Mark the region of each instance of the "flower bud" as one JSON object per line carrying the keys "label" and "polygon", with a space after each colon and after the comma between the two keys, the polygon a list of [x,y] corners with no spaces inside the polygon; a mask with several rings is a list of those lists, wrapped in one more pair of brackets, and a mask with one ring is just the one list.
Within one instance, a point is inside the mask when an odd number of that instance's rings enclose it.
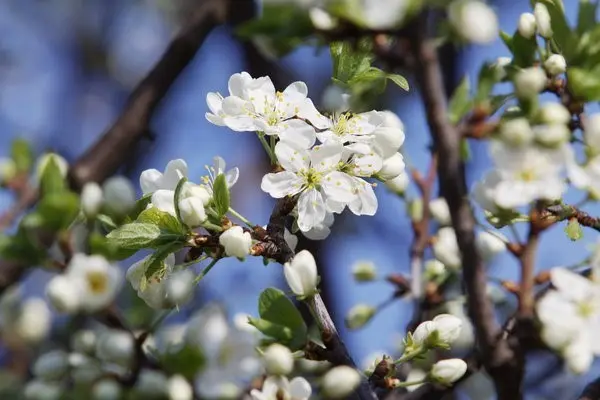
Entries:
{"label": "flower bud", "polygon": [[443,263],[438,260],[434,259],[430,259],[424,263],[424,269],[425,279],[429,281],[430,280],[434,280],[446,273],[446,268]]}
{"label": "flower bud", "polygon": [[128,365],[132,359],[134,352],[134,339],[130,333],[123,331],[110,329],[102,333],[98,339],[96,347],[96,356],[102,360],[124,366]]}
{"label": "flower bud", "polygon": [[445,385],[450,385],[460,379],[466,372],[467,368],[467,363],[460,359],[448,359],[439,361],[433,365],[430,374],[431,379],[436,382]]}
{"label": "flower bud", "polygon": [[548,124],[562,124],[567,125],[571,120],[571,115],[567,108],[561,104],[556,102],[552,102],[550,103],[546,103],[541,106],[538,112],[537,118],[541,123]]}
{"label": "flower bud", "polygon": [[84,185],[81,194],[81,207],[83,212],[87,217],[91,218],[95,217],[100,210],[103,202],[103,195],[101,187],[97,183],[93,182],[89,182]]}
{"label": "flower bud", "polygon": [[392,179],[385,181],[385,185],[391,190],[400,195],[404,194],[410,182],[408,174],[405,171]]}
{"label": "flower bud", "polygon": [[105,205],[108,211],[114,214],[121,216],[125,215],[131,211],[135,205],[136,199],[136,193],[131,183],[126,177],[116,176],[110,178],[104,182],[103,187]]}
{"label": "flower bud", "polygon": [[81,291],[71,279],[64,275],[57,275],[49,281],[46,287],[46,294],[53,307],[58,311],[62,313],[72,314],[78,311],[81,305],[80,301]]}
{"label": "flower bud", "polygon": [[219,242],[224,248],[226,255],[236,257],[242,259],[249,254],[252,243],[252,239],[249,232],[244,232],[240,226],[233,226],[222,233],[219,238]]}
{"label": "flower bud", "polygon": [[538,67],[532,67],[523,69],[516,74],[514,81],[515,93],[520,98],[525,98],[525,99],[534,97],[538,94],[545,88],[547,81],[546,75],[542,69]]}
{"label": "flower bud", "polygon": [[47,382],[40,380],[35,379],[28,382],[25,386],[23,391],[24,399],[27,400],[60,400],[62,395],[62,389],[59,383]]}
{"label": "flower bud", "polygon": [[407,205],[409,217],[410,217],[412,222],[417,222],[421,221],[423,217],[424,207],[423,202],[421,198],[417,198],[413,200],[408,202]]}
{"label": "flower bud", "polygon": [[442,262],[447,268],[454,269],[459,269],[462,263],[455,232],[452,227],[446,227],[439,229],[439,230],[432,247],[435,258]]}
{"label": "flower bud", "polygon": [[378,175],[381,179],[386,180],[392,179],[400,175],[404,171],[405,167],[403,156],[399,153],[395,153],[390,157],[385,159],[383,162],[382,168],[378,171]]}
{"label": "flower bud", "polygon": [[449,19],[454,28],[462,38],[470,42],[482,44],[488,43],[494,40],[498,34],[498,22],[497,17],[493,10],[486,4],[480,1],[458,1],[451,4],[449,12]]}
{"label": "flower bud", "polygon": [[23,340],[30,343],[37,343],[46,337],[51,328],[52,316],[50,311],[45,301],[39,298],[34,297],[26,300],[22,303],[19,316],[18,317],[14,324],[15,333]]}
{"label": "flower bud", "polygon": [[94,382],[104,374],[104,372],[101,368],[101,364],[94,358],[80,353],[71,353],[69,356],[70,376],[75,384],[90,384]]}
{"label": "flower bud", "polygon": [[187,304],[191,299],[193,295],[195,287],[195,283],[194,281],[195,275],[193,271],[189,269],[178,271],[168,277],[165,282],[165,287],[166,301],[169,305],[176,306],[181,306]]}
{"label": "flower bud", "polygon": [[33,374],[37,377],[47,381],[57,380],[63,377],[69,369],[68,354],[61,350],[54,350],[40,356],[35,362],[32,369]]}
{"label": "flower bud", "polygon": [[167,386],[167,394],[169,400],[193,400],[193,390],[191,386],[188,382],[183,376],[179,375],[174,375],[169,378]]}
{"label": "flower bud", "polygon": [[367,282],[375,280],[377,276],[377,271],[375,266],[373,262],[369,261],[360,261],[354,264],[352,273],[354,278],[357,282]]}
{"label": "flower bud", "polygon": [[317,292],[318,278],[316,263],[312,254],[306,250],[302,250],[289,262],[285,263],[284,268],[284,275],[289,286],[294,293],[299,296],[312,296]]}
{"label": "flower bud", "polygon": [[[419,324],[411,336],[413,340],[411,347],[440,348],[448,349],[453,342],[459,337],[463,325],[461,319],[450,314],[440,314],[430,321],[426,321]],[[412,351],[412,349],[407,350]]]}
{"label": "flower bud", "polygon": [[498,57],[496,61],[493,65],[495,74],[495,77],[497,81],[501,81],[507,77],[506,67],[512,63],[512,58],[508,57]]}
{"label": "flower bud", "polygon": [[534,15],[536,19],[538,32],[542,37],[546,39],[550,39],[553,35],[553,31],[551,27],[551,18],[549,12],[547,8],[543,3],[537,2],[534,7]]}
{"label": "flower bud", "polygon": [[200,226],[207,218],[204,206],[201,198],[195,197],[188,197],[183,199],[179,203],[179,209],[181,218],[183,223],[192,228]]}
{"label": "flower bud", "polygon": [[429,210],[433,218],[441,225],[451,225],[451,217],[449,207],[445,199],[441,197],[429,202]]}
{"label": "flower bud", "polygon": [[503,121],[499,130],[501,138],[504,142],[512,146],[518,147],[527,145],[533,141],[534,137],[533,131],[529,124],[528,120],[525,118],[516,118]]}
{"label": "flower bud", "polygon": [[436,316],[433,320],[435,324],[436,330],[438,333],[438,340],[448,345],[452,344],[459,336],[462,328],[463,323],[461,319],[453,315],[449,314],[441,314]]}
{"label": "flower bud", "polygon": [[359,386],[361,378],[359,373],[352,367],[342,365],[333,368],[324,375],[321,384],[321,388],[325,396],[329,398],[336,399],[348,398],[355,390]]}
{"label": "flower bud", "polygon": [[600,113],[594,113],[586,118],[584,122],[584,140],[587,145],[592,149],[596,151],[600,151]]}
{"label": "flower bud", "polygon": [[96,342],[97,339],[96,334],[93,330],[85,329],[75,332],[71,337],[71,347],[74,351],[85,354],[93,354],[95,350]]}
{"label": "flower bud", "polygon": [[537,28],[536,17],[531,13],[527,12],[521,14],[519,19],[518,26],[518,31],[520,35],[528,39],[532,38],[536,33]]}
{"label": "flower bud", "polygon": [[417,326],[414,331],[411,335],[412,339],[411,347],[404,350],[407,351],[411,351],[418,347],[433,347],[429,345],[429,338],[433,335],[436,330],[435,322],[431,321],[424,321]]}
{"label": "flower bud", "polygon": [[6,183],[15,177],[17,173],[17,166],[15,162],[10,158],[0,157],[0,184]]}
{"label": "flower bud", "polygon": [[586,342],[576,337],[562,352],[563,357],[568,369],[573,373],[577,375],[580,375],[588,372],[592,364],[594,355],[589,347],[584,343]]}
{"label": "flower bud", "polygon": [[376,311],[374,307],[364,304],[358,304],[350,309],[345,319],[346,326],[350,329],[358,329],[362,327],[369,322],[371,318],[375,315]]}
{"label": "flower bud", "polygon": [[106,378],[101,380],[95,384],[92,388],[91,394],[93,400],[117,400],[121,399],[122,391],[120,384],[114,380]]}
{"label": "flower bud", "polygon": [[373,144],[380,156],[384,159],[394,156],[398,151],[404,142],[405,140],[404,125],[396,113],[388,110],[376,112],[382,119],[382,123],[373,132]]}
{"label": "flower bud", "polygon": [[534,128],[536,142],[543,145],[547,147],[557,147],[563,144],[569,140],[571,136],[571,132],[567,126],[563,124],[554,124],[550,125],[546,125],[538,126]]}
{"label": "flower bud", "polygon": [[309,10],[309,16],[314,27],[318,29],[326,31],[326,30],[330,30],[336,27],[338,23],[336,19],[334,18],[327,12],[321,8],[317,7],[311,7]]}
{"label": "flower bud", "polygon": [[503,240],[499,237],[497,237],[502,235],[500,233],[494,234],[484,231],[478,234],[476,238],[476,245],[479,253],[483,260],[487,262],[494,258],[497,255],[505,251],[506,247],[507,239]]}
{"label": "flower bud", "polygon": [[271,345],[265,350],[263,355],[266,372],[270,375],[287,375],[292,372],[294,364],[294,359],[292,353],[288,347],[276,343]]}
{"label": "flower bud", "polygon": [[207,206],[211,199],[211,194],[204,185],[198,185],[188,182],[184,183],[184,188],[181,195],[182,198],[193,197],[200,199],[202,202],[203,206]]}
{"label": "flower bud", "polygon": [[65,158],[55,153],[46,153],[39,158],[37,163],[36,170],[37,175],[38,179],[42,177],[45,169],[48,165],[51,160],[55,163],[59,170],[62,177],[65,178],[67,174],[68,170],[68,163]]}
{"label": "flower bud", "polygon": [[552,54],[544,63],[544,68],[549,74],[553,76],[565,73],[567,67],[565,58],[559,54]]}

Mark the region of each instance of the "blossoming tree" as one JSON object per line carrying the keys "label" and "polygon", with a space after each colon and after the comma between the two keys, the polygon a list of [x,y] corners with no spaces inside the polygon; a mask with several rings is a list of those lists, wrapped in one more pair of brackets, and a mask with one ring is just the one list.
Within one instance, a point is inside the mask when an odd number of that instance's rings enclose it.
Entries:
{"label": "blossoming tree", "polygon": [[[237,398],[270,399],[346,398],[369,399],[440,399],[453,391],[455,383],[476,377],[490,377],[498,400],[521,399],[528,354],[539,349],[556,355],[572,374],[587,372],[600,349],[595,340],[600,331],[600,252],[596,249],[572,265],[537,272],[535,261],[541,235],[564,223],[567,241],[580,239],[584,227],[600,231],[600,220],[580,209],[599,197],[600,114],[585,114],[588,104],[600,100],[597,2],[580,0],[577,23],[567,21],[562,0],[532,0],[532,12],[521,14],[515,33],[499,32],[495,12],[482,1],[366,0],[264,2],[261,14],[237,27],[241,40],[260,40],[263,50],[279,56],[312,39],[329,48],[333,63],[332,80],[323,109],[316,107],[304,82],[294,82],[279,88],[270,77],[237,72],[228,79],[228,93],[206,92],[206,119],[231,135],[250,135],[262,144],[271,168],[251,187],[276,200],[269,221],[252,221],[232,208],[231,188],[246,176],[218,155],[199,181],[182,158],[143,172],[139,179],[140,198],[129,180],[112,174],[144,132],[153,109],[213,26],[226,22],[238,5],[233,1],[205,0],[150,74],[134,92],[121,117],[90,150],[71,166],[58,154],[46,153],[35,161],[28,143],[18,140],[1,166],[3,185],[17,194],[19,202],[0,219],[3,229],[15,224],[15,230],[0,237],[0,316],[3,344],[14,353],[24,344],[34,349],[36,359],[27,367],[31,374],[10,396],[48,400],[91,396],[95,399],[154,398],[177,400]],[[415,313],[398,354],[381,354],[367,370],[360,370],[348,351],[320,295],[318,270],[313,253],[296,249],[299,235],[315,241],[326,238],[340,213],[372,217],[378,210],[377,193],[389,189],[405,202],[414,233],[409,276],[388,276],[394,288],[393,299],[412,299]],[[243,260],[258,256],[271,268],[279,268],[289,287],[264,289],[257,297],[256,313],[229,321],[221,307],[212,304],[196,310],[181,326],[163,326],[164,318],[189,304],[199,281],[211,281],[210,271],[227,257]],[[391,82],[409,91],[408,81],[396,72],[410,70],[422,98],[433,143],[430,170],[423,174],[410,165],[402,144],[409,133],[394,112],[372,109],[371,100]],[[447,98],[437,52],[440,39],[457,44],[487,43],[500,35],[510,55],[483,65],[477,78],[466,77]],[[36,266],[52,270],[44,295],[55,311],[69,316],[66,344],[48,335],[51,316],[43,299],[22,299],[18,282]],[[503,281],[501,294],[490,290],[485,264],[505,250],[511,253],[521,269],[520,282]],[[494,168],[472,187],[466,186],[464,173],[472,141],[487,141]],[[128,286],[152,312],[153,322],[139,327],[126,316],[117,297]],[[359,330],[377,314],[378,308],[360,303],[349,311],[345,325]],[[373,281],[378,273],[372,264],[362,263],[352,271],[357,282]],[[496,300],[509,293],[516,297],[507,318],[496,317]],[[583,390],[580,399],[600,399],[600,384],[595,380]],[[575,206],[562,200],[569,187],[583,192],[584,200]],[[132,264],[126,260],[142,250],[146,256]],[[406,189],[413,184],[421,195],[409,198]],[[528,233],[524,240],[518,236],[524,226]],[[432,196],[437,184],[441,196]]]}

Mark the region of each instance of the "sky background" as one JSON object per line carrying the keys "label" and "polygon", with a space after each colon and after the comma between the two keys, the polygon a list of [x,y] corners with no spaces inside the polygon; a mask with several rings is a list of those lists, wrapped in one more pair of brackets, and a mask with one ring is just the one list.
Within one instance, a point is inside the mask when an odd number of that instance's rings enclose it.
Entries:
{"label": "sky background", "polygon": [[[30,139],[37,152],[53,149],[72,161],[112,124],[131,89],[158,59],[176,29],[167,1],[67,0],[0,0],[0,157],[8,154],[11,139],[18,136]],[[241,175],[233,194],[234,207],[253,222],[265,224],[270,213],[272,201],[258,186],[265,171],[264,154],[254,135],[234,132],[211,124],[205,119],[207,91],[227,92],[228,76],[245,69],[241,47],[224,27],[213,32],[164,100],[151,124],[156,140],[144,143],[131,157],[137,161],[124,170],[137,186],[139,173],[148,167],[162,170],[169,160],[182,157],[188,162],[191,180],[198,180],[215,155],[221,155],[230,166],[240,167]],[[332,314],[354,357],[360,363],[374,352],[394,352],[411,316],[411,302],[399,300],[380,313],[363,330],[350,332],[343,327],[344,314],[356,303],[380,304],[392,294],[393,288],[384,281],[359,285],[352,279],[351,266],[359,260],[375,262],[381,277],[391,273],[408,273],[408,251],[412,234],[404,203],[380,186],[376,191],[379,201],[377,216],[359,218],[350,214],[336,220],[333,233],[325,242],[321,272],[328,285],[334,305]],[[236,260],[222,260],[199,288],[202,298],[225,302],[230,313],[243,312],[255,315],[258,293],[272,284],[284,288],[280,266],[274,264],[264,267],[260,258],[241,263]],[[404,151],[412,164],[424,172],[428,164],[429,135],[417,92],[404,93],[390,84],[384,98],[387,108],[396,112],[406,125]],[[310,96],[318,103],[332,73],[328,51],[316,52],[314,48],[304,47],[285,57],[279,64],[295,78],[308,84]],[[595,232],[585,231],[583,241],[570,243],[559,226],[544,234],[536,265],[538,270],[575,263],[585,257],[586,246],[596,241]],[[464,48],[460,53],[457,80],[466,74],[474,78],[482,62],[510,54],[498,40],[489,46]],[[566,399],[572,397],[589,378],[563,374],[531,390],[529,398]],[[495,1],[502,29],[513,33],[520,13],[527,10],[529,1]],[[469,184],[481,177],[490,166],[485,144],[474,143],[468,171]],[[491,276],[517,280],[518,266],[510,255],[504,255],[489,266]],[[30,276],[26,286],[31,295],[39,295],[49,274],[40,272]],[[553,358],[548,357],[533,363],[530,372],[532,380]],[[9,193],[0,191],[0,210],[7,208],[13,200]],[[575,18],[577,0],[565,0],[570,20]],[[582,193],[569,193],[566,200],[577,201]],[[414,79],[408,75],[410,84],[415,88]]]}

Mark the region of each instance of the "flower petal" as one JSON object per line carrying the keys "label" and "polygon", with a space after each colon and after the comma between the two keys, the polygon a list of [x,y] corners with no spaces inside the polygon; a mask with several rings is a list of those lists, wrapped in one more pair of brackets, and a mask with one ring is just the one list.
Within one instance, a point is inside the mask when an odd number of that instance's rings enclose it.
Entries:
{"label": "flower petal", "polygon": [[174,190],[158,190],[152,194],[151,201],[152,205],[160,210],[168,213],[174,216],[176,215],[174,203]]}
{"label": "flower petal", "polygon": [[282,171],[284,172],[266,174],[263,178],[261,184],[261,189],[275,198],[282,198],[288,195],[294,195],[300,191],[302,186],[302,181],[295,173],[288,171]]}
{"label": "flower petal", "polygon": [[286,122],[287,126],[279,135],[280,140],[289,142],[294,144],[301,148],[308,149],[314,145],[316,138],[315,129],[301,120],[295,119]]}
{"label": "flower petal", "polygon": [[294,377],[290,382],[290,394],[293,400],[301,400],[308,399],[312,393],[312,389],[309,383],[305,378],[301,377]]}
{"label": "flower petal", "polygon": [[319,146],[315,146],[310,152],[311,164],[318,171],[327,171],[336,168],[341,159],[343,147],[338,143],[330,142]]}
{"label": "flower petal", "polygon": [[321,193],[313,189],[301,194],[298,203],[298,218],[297,222],[301,231],[307,231],[319,224],[324,220],[326,213],[325,203],[321,194]]}
{"label": "flower petal", "polygon": [[155,169],[149,169],[142,172],[140,176],[140,184],[143,194],[152,193],[160,188],[160,184],[163,174],[159,171]]}
{"label": "flower petal", "polygon": [[284,141],[279,141],[275,147],[275,153],[279,162],[286,171],[298,172],[301,170],[307,170],[310,166],[309,162],[310,156],[307,150],[296,144]]}

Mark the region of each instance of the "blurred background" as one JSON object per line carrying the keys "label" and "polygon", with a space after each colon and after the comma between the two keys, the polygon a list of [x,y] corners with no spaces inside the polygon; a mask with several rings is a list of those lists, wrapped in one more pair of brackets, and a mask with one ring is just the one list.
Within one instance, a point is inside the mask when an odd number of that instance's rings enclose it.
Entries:
{"label": "blurred background", "polygon": [[[187,10],[203,0],[0,0],[0,157],[7,156],[12,138],[23,137],[32,142],[36,151],[54,150],[72,162],[114,122],[131,90],[157,61],[185,17]],[[268,169],[266,157],[254,135],[234,132],[211,124],[203,117],[207,109],[205,98],[208,91],[227,92],[227,81],[231,74],[245,70],[255,75],[277,74],[276,84],[302,80],[308,84],[310,97],[318,104],[331,76],[331,64],[328,50],[304,46],[271,65],[260,62],[232,34],[232,29],[221,27],[212,32],[193,60],[164,99],[151,124],[152,138],[141,143],[120,172],[138,185],[139,173],[148,167],[162,170],[169,160],[182,157],[188,162],[191,179],[197,181],[216,154],[222,156],[229,165],[240,167],[241,177],[234,189],[234,208],[256,223],[265,224],[271,211],[272,200],[259,189],[260,178]],[[359,284],[352,279],[352,266],[359,261],[374,262],[381,278],[390,273],[408,273],[412,231],[404,202],[381,186],[376,189],[379,200],[379,210],[376,216],[358,218],[348,213],[336,219],[332,234],[325,241],[300,243],[317,255],[325,299],[355,360],[362,365],[375,353],[394,353],[413,312],[410,300],[397,300],[385,308],[361,331],[348,331],[342,323],[347,312],[356,303],[381,304],[392,295],[394,288],[382,279],[373,283]],[[231,316],[240,312],[256,315],[257,294],[269,285],[283,285],[280,265],[272,264],[265,267],[260,259],[244,262],[228,259],[219,263],[198,289],[198,302],[217,301],[225,304]],[[417,91],[406,93],[390,84],[378,107],[396,112],[405,124],[406,140],[404,150],[410,164],[424,172],[429,164],[429,135]],[[551,355],[534,362],[528,370],[529,399],[571,399],[591,377],[568,375]],[[582,241],[570,244],[559,227],[544,235],[537,263],[538,270],[575,263],[585,257],[586,247],[596,239],[587,230]],[[498,39],[490,46],[446,50],[444,54],[445,72],[449,82],[457,83],[466,73],[474,77],[484,61],[509,54]],[[502,29],[513,33],[520,13],[529,10],[528,2],[521,0],[491,1],[497,11]],[[489,166],[485,143],[472,143],[472,155],[467,174],[470,183],[480,178]],[[518,267],[510,255],[502,255],[489,266],[491,276],[506,279],[518,279]],[[49,274],[39,271],[29,276],[25,286],[28,294],[40,296]],[[0,191],[0,213],[14,201],[9,193]],[[564,0],[569,17],[574,18],[578,1]],[[567,201],[580,200],[581,194],[568,194]],[[415,80],[407,76],[413,88]],[[408,191],[416,196],[415,187]]]}

